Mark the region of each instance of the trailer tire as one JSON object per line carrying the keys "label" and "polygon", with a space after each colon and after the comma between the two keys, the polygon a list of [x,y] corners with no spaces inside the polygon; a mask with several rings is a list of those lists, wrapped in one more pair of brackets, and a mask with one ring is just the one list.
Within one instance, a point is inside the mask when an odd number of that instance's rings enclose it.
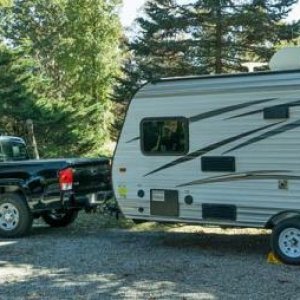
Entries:
{"label": "trailer tire", "polygon": [[293,218],[287,219],[277,224],[273,229],[271,240],[271,246],[274,253],[277,258],[283,262],[287,264],[296,265],[300,264],[300,217],[295,217]]}
{"label": "trailer tire", "polygon": [[6,193],[0,195],[0,236],[6,238],[15,238],[25,236],[30,230],[32,226],[33,218],[32,214],[27,204],[25,199],[20,195],[16,193]]}
{"label": "trailer tire", "polygon": [[42,217],[45,222],[52,227],[65,227],[69,225],[75,221],[78,215],[78,210],[70,210],[62,212],[60,212],[56,210],[52,210],[43,214]]}

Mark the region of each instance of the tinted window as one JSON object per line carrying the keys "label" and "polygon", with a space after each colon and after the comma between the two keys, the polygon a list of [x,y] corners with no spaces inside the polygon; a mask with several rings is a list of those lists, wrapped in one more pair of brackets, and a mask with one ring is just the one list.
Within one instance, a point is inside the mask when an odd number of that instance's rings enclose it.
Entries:
{"label": "tinted window", "polygon": [[150,119],[143,119],[141,126],[141,137],[142,149],[145,154],[152,155],[180,155],[184,154],[188,152],[188,123],[187,119],[183,118],[152,118]]}
{"label": "tinted window", "polygon": [[22,143],[10,141],[1,141],[0,144],[1,148],[0,155],[0,160],[23,160],[28,159],[28,154],[26,148],[26,146]]}

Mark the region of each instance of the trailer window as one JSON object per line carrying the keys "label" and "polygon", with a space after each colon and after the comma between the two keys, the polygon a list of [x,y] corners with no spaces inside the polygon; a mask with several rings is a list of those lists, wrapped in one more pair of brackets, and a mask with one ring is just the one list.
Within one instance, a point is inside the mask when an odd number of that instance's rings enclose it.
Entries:
{"label": "trailer window", "polygon": [[188,119],[181,117],[176,118],[148,118],[143,120],[141,124],[141,147],[144,154],[149,155],[182,155],[188,152],[189,145],[188,124]]}

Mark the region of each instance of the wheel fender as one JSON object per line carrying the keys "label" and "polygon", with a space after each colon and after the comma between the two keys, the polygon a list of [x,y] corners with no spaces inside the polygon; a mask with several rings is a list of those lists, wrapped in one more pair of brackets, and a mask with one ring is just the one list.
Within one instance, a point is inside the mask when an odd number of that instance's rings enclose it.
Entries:
{"label": "wheel fender", "polygon": [[0,182],[0,196],[1,198],[1,194],[14,193],[20,194],[27,204],[28,205],[30,201],[30,195],[29,190],[20,182],[16,182],[7,182],[6,183]]}
{"label": "wheel fender", "polygon": [[286,212],[282,212],[272,217],[267,223],[265,227],[268,229],[272,229],[273,228],[278,224],[283,221],[287,219],[290,219],[296,217],[300,219],[300,211],[284,211]]}

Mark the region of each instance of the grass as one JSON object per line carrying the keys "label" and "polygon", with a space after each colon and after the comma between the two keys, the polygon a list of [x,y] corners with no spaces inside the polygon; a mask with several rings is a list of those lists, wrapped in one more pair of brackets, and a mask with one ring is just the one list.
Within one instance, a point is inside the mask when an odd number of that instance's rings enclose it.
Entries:
{"label": "grass", "polygon": [[[84,229],[90,231],[94,232],[99,230],[108,229],[124,229],[132,231],[155,231],[157,232],[162,231],[166,232],[167,231],[186,232],[203,233],[215,232],[215,233],[228,235],[243,234],[265,234],[269,232],[263,229],[257,230],[259,229],[243,228],[221,228],[217,226],[213,226],[209,225],[205,226],[197,225],[191,225],[180,223],[168,223],[146,222],[136,224],[131,220],[126,218],[120,214],[120,217],[117,219],[114,213],[111,215],[100,210],[96,210],[98,211],[91,213],[87,213],[83,211],[80,211],[78,217],[72,225],[72,231],[77,232]],[[42,220],[39,220],[35,223],[43,224]],[[112,199],[111,205],[114,207],[115,203]]]}
{"label": "grass", "polygon": [[91,213],[87,213],[83,212],[80,212],[78,217],[74,224],[77,229],[117,229],[125,229],[133,231],[167,231],[185,226],[185,224],[164,223],[150,222],[146,222],[135,224],[132,220],[128,219],[121,215],[118,219],[113,215],[103,214],[99,212]]}
{"label": "grass", "polygon": [[104,229],[113,228],[128,229],[133,228],[135,224],[130,220],[123,217],[118,218],[117,220],[115,216],[112,216],[100,213],[99,212],[91,213],[80,212],[78,217],[74,225],[79,228],[93,228]]}

